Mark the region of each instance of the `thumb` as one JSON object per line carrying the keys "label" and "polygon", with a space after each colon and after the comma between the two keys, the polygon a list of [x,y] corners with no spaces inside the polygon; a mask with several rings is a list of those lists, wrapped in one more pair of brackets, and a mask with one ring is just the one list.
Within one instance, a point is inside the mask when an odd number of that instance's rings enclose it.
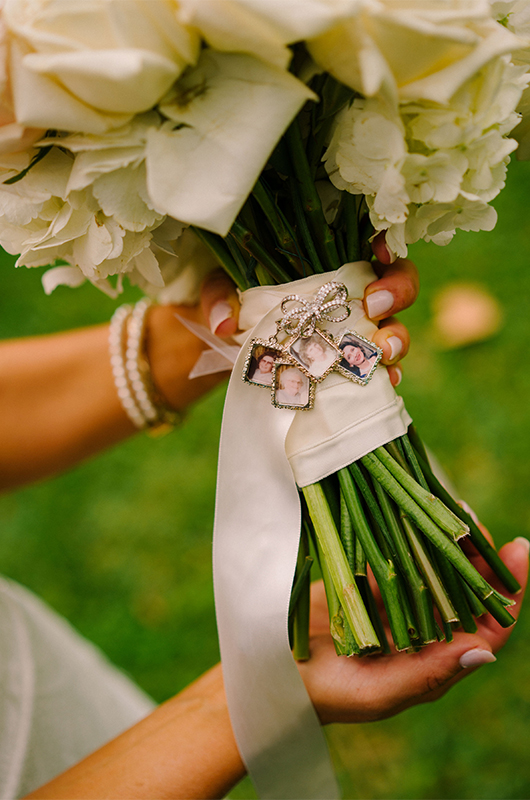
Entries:
{"label": "thumb", "polygon": [[[450,643],[442,642],[430,645],[423,650],[416,654],[404,654],[403,660],[407,659],[411,667],[408,690],[408,705],[418,702],[426,702],[437,699],[441,696],[455,683],[481,666],[496,661],[489,642],[484,638],[475,634],[469,634],[456,632],[454,640]],[[402,666],[406,670],[406,662]]]}
{"label": "thumb", "polygon": [[217,335],[224,338],[231,336],[237,332],[240,303],[235,285],[223,270],[219,269],[209,274],[204,281],[201,288],[201,307],[204,317],[212,332]]}

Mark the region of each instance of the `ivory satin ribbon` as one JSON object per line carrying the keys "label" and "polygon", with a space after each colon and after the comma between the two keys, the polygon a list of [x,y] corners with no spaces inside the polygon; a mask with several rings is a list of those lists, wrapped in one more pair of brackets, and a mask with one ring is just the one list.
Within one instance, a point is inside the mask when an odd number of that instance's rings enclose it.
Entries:
{"label": "ivory satin ribbon", "polygon": [[232,724],[240,752],[260,798],[332,800],[340,795],[322,730],[289,648],[287,627],[288,609],[300,535],[300,505],[297,487],[313,483],[403,433],[411,421],[400,398],[395,395],[384,368],[378,368],[368,386],[360,386],[334,373],[317,386],[314,409],[305,412],[274,408],[267,390],[243,383],[241,378],[249,342],[253,338],[268,339],[276,330],[275,321],[281,317],[280,302],[289,293],[312,297],[324,283],[332,280],[346,284],[353,311],[347,322],[324,326],[333,333],[350,329],[370,338],[376,326],[363,315],[362,300],[365,286],[375,278],[367,261],[345,265],[335,272],[316,275],[287,285],[253,288],[241,294],[240,327],[246,331],[227,391],[220,446],[214,539],[214,585],[223,672]]}

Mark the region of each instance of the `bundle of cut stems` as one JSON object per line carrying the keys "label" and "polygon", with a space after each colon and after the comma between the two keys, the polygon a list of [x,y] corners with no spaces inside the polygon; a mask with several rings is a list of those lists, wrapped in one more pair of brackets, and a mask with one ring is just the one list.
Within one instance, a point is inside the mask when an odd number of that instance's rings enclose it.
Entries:
{"label": "bundle of cut stems", "polygon": [[[308,658],[309,594],[311,564],[316,556],[326,588],[332,633],[338,654],[363,654],[390,650],[367,577],[369,565],[380,590],[396,648],[405,652],[443,638],[450,640],[455,626],[470,632],[477,630],[474,618],[488,611],[505,627],[515,622],[507,609],[511,603],[491,587],[472,566],[459,544],[467,536],[511,593],[520,589],[518,584],[473,521],[448,494],[435,477],[419,437],[411,428],[408,434],[378,449],[341,471],[302,490],[303,528],[290,608],[290,631],[296,658]],[[343,263],[372,258],[369,240],[372,231],[364,198],[343,192],[332,221],[325,216],[317,184],[329,180],[321,163],[335,115],[352,99],[353,92],[324,73],[314,78],[311,86],[322,100],[301,112],[282,138],[226,238],[198,228],[193,228],[241,290],[260,285],[286,283],[309,275],[337,270]]]}
{"label": "bundle of cut stems", "polygon": [[[435,477],[416,431],[411,427],[408,433],[360,459],[329,478],[301,490],[304,522],[300,550],[307,562],[310,543],[317,557],[324,582],[330,615],[330,626],[337,653],[348,655],[391,651],[368,579],[368,565],[377,582],[396,649],[410,652],[436,640],[452,641],[452,630],[462,627],[466,632],[477,632],[475,618],[488,612],[505,628],[515,622],[507,609],[513,602],[494,589],[471,564],[460,546],[461,539],[468,537],[510,593],[521,588],[473,520],[450,496]],[[293,591],[295,602],[291,604],[291,622],[295,658],[308,658],[308,628],[304,623],[308,616],[308,575],[300,555]]]}

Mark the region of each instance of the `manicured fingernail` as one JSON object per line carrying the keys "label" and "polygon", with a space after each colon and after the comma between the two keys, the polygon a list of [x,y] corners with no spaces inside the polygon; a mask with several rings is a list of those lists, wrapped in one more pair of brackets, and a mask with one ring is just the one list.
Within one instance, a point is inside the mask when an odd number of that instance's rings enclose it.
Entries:
{"label": "manicured fingernail", "polygon": [[395,377],[395,379],[393,383],[394,388],[398,386],[401,382],[402,378],[402,372],[399,366],[395,366],[394,368],[393,366]]}
{"label": "manicured fingernail", "polygon": [[366,306],[369,318],[373,319],[380,316],[391,309],[394,305],[394,298],[391,292],[384,290],[379,290],[369,294],[366,298]]}
{"label": "manicured fingernail", "polygon": [[218,301],[212,308],[210,312],[209,321],[211,331],[215,334],[220,325],[227,320],[233,317],[233,308],[227,301]]}
{"label": "manicured fingernail", "polygon": [[388,345],[389,344],[391,349],[390,358],[391,361],[398,356],[402,349],[403,344],[400,338],[396,336],[391,336],[386,340]]}
{"label": "manicured fingernail", "polygon": [[526,551],[530,554],[530,542],[527,538],[523,537],[515,537],[514,542],[518,543],[525,547]]}
{"label": "manicured fingernail", "polygon": [[397,258],[397,256],[390,248],[386,242],[385,243],[385,248],[388,254],[390,261],[389,263],[394,263]]}
{"label": "manicured fingernail", "polygon": [[461,667],[466,668],[474,667],[489,663],[495,662],[497,659],[490,651],[476,648],[466,652],[460,657],[459,662]]}

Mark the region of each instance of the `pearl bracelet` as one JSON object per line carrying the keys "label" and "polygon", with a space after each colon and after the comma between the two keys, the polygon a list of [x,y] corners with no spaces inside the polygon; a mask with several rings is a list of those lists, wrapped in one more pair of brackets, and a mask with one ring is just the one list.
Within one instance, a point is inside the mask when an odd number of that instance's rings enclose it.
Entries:
{"label": "pearl bracelet", "polygon": [[109,334],[109,344],[110,360],[115,384],[120,401],[128,417],[138,429],[146,428],[146,420],[134,399],[128,382],[123,354],[125,339],[125,331],[127,322],[133,309],[130,305],[121,305],[114,313],[111,319]]}
{"label": "pearl bracelet", "polygon": [[114,314],[111,323],[109,342],[113,372],[118,395],[127,414],[136,427],[147,430],[151,435],[158,435],[169,432],[180,419],[179,413],[166,407],[162,400],[157,394],[151,378],[149,361],[144,351],[144,341],[146,314],[152,303],[148,298],[143,298],[132,309],[130,305],[121,306]]}

